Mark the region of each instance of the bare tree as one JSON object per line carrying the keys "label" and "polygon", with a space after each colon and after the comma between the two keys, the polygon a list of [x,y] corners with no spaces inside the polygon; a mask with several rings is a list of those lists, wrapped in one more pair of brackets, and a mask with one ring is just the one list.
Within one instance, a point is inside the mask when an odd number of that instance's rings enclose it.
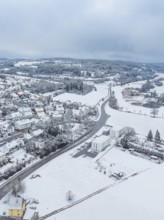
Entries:
{"label": "bare tree", "polygon": [[73,200],[74,196],[71,190],[69,190],[66,194],[66,200],[70,202],[71,201]]}
{"label": "bare tree", "polygon": [[12,182],[11,189],[11,191],[14,196],[17,196],[18,193],[23,193],[25,190],[25,184],[22,182],[21,182],[20,178],[17,179]]}
{"label": "bare tree", "polygon": [[31,220],[39,220],[39,216],[38,212],[35,212],[32,217]]}
{"label": "bare tree", "polygon": [[127,137],[131,137],[135,136],[136,133],[134,128],[130,127],[127,126],[127,127],[122,128],[119,132],[119,136],[126,135]]}
{"label": "bare tree", "polygon": [[154,108],[151,110],[151,114],[152,114],[154,118],[158,115],[158,109]]}

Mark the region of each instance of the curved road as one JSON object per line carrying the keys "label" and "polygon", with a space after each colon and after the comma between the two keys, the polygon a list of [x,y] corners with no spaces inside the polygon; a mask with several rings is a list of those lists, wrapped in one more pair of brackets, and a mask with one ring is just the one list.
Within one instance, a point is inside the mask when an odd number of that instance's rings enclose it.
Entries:
{"label": "curved road", "polygon": [[60,150],[50,154],[50,155],[34,164],[33,164],[20,172],[13,176],[3,184],[0,187],[0,200],[10,191],[12,183],[15,179],[19,178],[22,180],[24,179],[35,171],[39,168],[47,163],[53,159],[70,150],[76,147],[80,144],[84,142],[90,138],[99,131],[106,122],[109,116],[106,113],[104,108],[106,103],[107,103],[108,99],[102,104],[101,109],[101,115],[99,119],[96,123],[92,129],[85,134],[81,136],[79,140],[78,140],[72,144],[66,146]]}

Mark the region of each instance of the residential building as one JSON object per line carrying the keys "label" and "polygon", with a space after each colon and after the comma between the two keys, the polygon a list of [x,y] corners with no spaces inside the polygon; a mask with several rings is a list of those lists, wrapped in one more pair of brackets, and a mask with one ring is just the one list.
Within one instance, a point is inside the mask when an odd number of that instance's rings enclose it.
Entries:
{"label": "residential building", "polygon": [[19,197],[12,197],[11,199],[10,197],[9,206],[9,215],[11,218],[18,219],[22,219],[23,216],[25,212],[26,208],[26,204],[24,199]]}
{"label": "residential building", "polygon": [[39,108],[35,108],[35,111],[38,117],[40,118],[45,116],[45,113],[43,108],[41,107]]}
{"label": "residential building", "polygon": [[31,127],[31,120],[27,119],[26,120],[22,120],[15,122],[15,129],[17,130],[21,130],[26,129]]}
{"label": "residential building", "polygon": [[56,108],[57,113],[60,114],[64,114],[65,111],[63,105],[57,105]]}
{"label": "residential building", "polygon": [[95,138],[92,142],[92,143],[91,147],[92,151],[96,152],[100,152],[109,145],[110,145],[110,141],[111,139],[110,137],[105,135],[101,135],[101,136]]}
{"label": "residential building", "polygon": [[41,135],[42,133],[43,135],[43,130],[41,129],[37,129],[39,130],[36,130],[32,132],[32,136],[37,137]]}

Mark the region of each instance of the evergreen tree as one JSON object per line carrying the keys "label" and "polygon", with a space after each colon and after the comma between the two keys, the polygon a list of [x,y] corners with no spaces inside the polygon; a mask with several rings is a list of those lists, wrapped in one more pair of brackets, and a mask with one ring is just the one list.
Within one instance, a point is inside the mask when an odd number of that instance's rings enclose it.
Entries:
{"label": "evergreen tree", "polygon": [[128,141],[128,137],[126,135],[121,139],[120,144],[121,144],[123,148],[128,149],[129,149]]}
{"label": "evergreen tree", "polygon": [[160,134],[158,130],[157,129],[155,136],[155,141],[156,143],[160,143],[161,141]]}
{"label": "evergreen tree", "polygon": [[150,141],[154,140],[153,139],[153,135],[151,130],[150,130],[147,136],[147,140]]}

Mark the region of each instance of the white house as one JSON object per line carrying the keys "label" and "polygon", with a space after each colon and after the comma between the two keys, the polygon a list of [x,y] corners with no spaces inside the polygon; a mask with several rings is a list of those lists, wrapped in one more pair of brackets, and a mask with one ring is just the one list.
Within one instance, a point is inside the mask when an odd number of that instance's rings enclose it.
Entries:
{"label": "white house", "polygon": [[22,113],[27,112],[31,112],[31,108],[27,107],[21,107],[17,110]]}
{"label": "white house", "polygon": [[57,113],[60,114],[64,114],[64,110],[65,111],[63,106],[61,105],[57,105],[56,108]]}
{"label": "white house", "polygon": [[0,163],[4,161],[6,157],[6,155],[5,157],[6,153],[0,151]]}
{"label": "white house", "polygon": [[39,108],[35,108],[35,111],[38,117],[41,118],[45,116],[45,113],[43,108],[41,107]]}
{"label": "white house", "polygon": [[100,152],[109,145],[110,145],[110,140],[112,139],[108,136],[104,135],[97,137],[92,141],[91,150],[95,152]]}
{"label": "white house", "polygon": [[39,130],[36,130],[32,132],[32,136],[37,137],[41,135],[42,133],[43,135],[43,130],[41,129],[37,129]]}
{"label": "white house", "polygon": [[7,151],[11,152],[12,151],[18,148],[19,147],[24,146],[24,143],[22,139],[17,139],[10,142],[7,142],[5,146],[7,149]]}
{"label": "white house", "polygon": [[117,126],[112,127],[110,130],[110,138],[113,139],[117,139],[120,135],[120,131],[122,130],[123,126],[115,125]]}
{"label": "white house", "polygon": [[35,141],[35,147],[41,149],[43,149],[45,146],[44,142]]}
{"label": "white house", "polygon": [[24,140],[27,141],[31,140],[33,138],[31,134],[27,133],[25,134],[24,135]]}
{"label": "white house", "polygon": [[63,115],[61,114],[59,114],[56,112],[52,114],[52,118],[56,120],[57,121],[61,121],[63,117]]}
{"label": "white house", "polygon": [[22,114],[19,112],[13,112],[15,113],[11,113],[8,117],[9,119],[18,120],[22,118]]}
{"label": "white house", "polygon": [[15,129],[17,130],[21,130],[26,129],[31,127],[31,120],[27,119],[26,120],[22,120],[18,121],[15,122]]}

